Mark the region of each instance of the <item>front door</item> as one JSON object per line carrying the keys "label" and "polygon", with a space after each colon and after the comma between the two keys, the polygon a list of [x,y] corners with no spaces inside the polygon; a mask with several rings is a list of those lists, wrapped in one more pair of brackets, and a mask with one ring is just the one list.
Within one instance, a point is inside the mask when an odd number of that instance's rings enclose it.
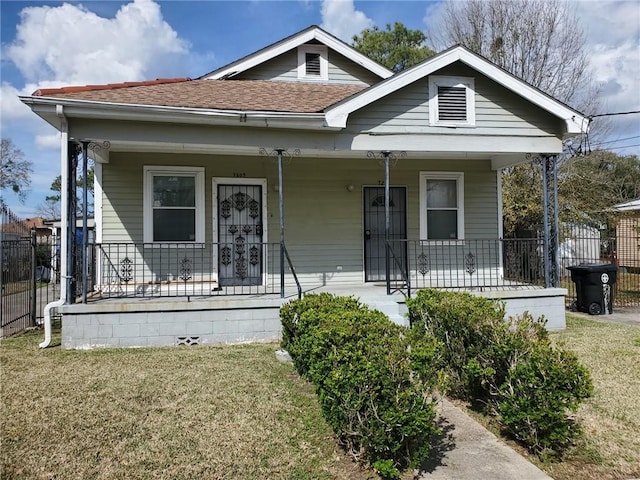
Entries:
{"label": "front door", "polygon": [[263,220],[263,203],[264,185],[260,183],[224,183],[224,178],[215,183],[217,196],[217,201],[218,281],[220,286],[234,286],[257,285],[262,284],[263,269],[263,260],[265,249],[263,242],[264,225]]}
{"label": "front door", "polygon": [[[365,270],[365,281],[384,281],[386,269],[385,258],[385,194],[384,187],[364,187],[364,248]],[[406,262],[406,242],[398,242],[397,240],[406,240],[406,187],[390,187],[390,230],[389,239],[398,263],[390,258],[390,280],[401,280],[400,266],[405,270]]]}

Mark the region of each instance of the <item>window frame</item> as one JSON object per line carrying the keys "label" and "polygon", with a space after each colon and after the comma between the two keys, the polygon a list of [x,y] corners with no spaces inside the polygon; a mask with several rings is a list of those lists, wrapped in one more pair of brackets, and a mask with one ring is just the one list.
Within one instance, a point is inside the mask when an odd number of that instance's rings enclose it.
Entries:
{"label": "window frame", "polygon": [[[433,126],[460,127],[475,127],[476,123],[475,114],[475,83],[474,78],[470,77],[446,76],[429,76],[429,123]],[[439,116],[438,87],[461,87],[465,88],[466,94],[466,121],[450,121],[452,120],[440,121]]]}
{"label": "window frame", "polygon": [[[144,243],[157,245],[166,244],[203,244],[205,240],[205,167],[167,166],[144,166],[143,189],[144,200],[143,201],[143,237]],[[153,237],[153,180],[155,176],[174,176],[193,177],[195,181],[195,206],[193,207],[195,211],[195,240],[167,241],[155,241]]]}
{"label": "window frame", "polygon": [[[464,172],[440,172],[422,171],[419,175],[420,226],[420,237],[421,241],[430,242],[456,242],[465,239],[464,222]],[[428,225],[427,184],[427,180],[455,180],[457,193],[456,197],[457,201],[457,225],[458,235],[456,239],[429,239],[428,234]]]}
{"label": "window frame", "polygon": [[[321,45],[303,45],[298,48],[298,60],[297,75],[299,79],[324,82],[328,81],[328,47]],[[318,76],[307,74],[306,65],[306,53],[315,53],[320,55],[320,75]]]}

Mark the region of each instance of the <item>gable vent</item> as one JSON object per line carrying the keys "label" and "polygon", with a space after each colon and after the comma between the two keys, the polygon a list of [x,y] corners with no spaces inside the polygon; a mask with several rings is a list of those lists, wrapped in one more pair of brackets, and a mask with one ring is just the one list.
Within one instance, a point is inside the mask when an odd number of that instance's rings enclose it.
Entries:
{"label": "gable vent", "polygon": [[315,76],[321,76],[320,61],[320,53],[306,53],[305,55],[306,75]]}
{"label": "gable vent", "polygon": [[466,91],[466,87],[460,87],[438,86],[438,119],[441,121],[467,121],[467,116]]}

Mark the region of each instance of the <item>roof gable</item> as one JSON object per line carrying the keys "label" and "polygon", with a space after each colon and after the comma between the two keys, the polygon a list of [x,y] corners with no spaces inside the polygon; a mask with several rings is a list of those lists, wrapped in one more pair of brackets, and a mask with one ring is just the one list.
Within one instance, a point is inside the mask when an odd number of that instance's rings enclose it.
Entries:
{"label": "roof gable", "polygon": [[563,120],[565,124],[567,133],[574,134],[585,132],[589,126],[587,117],[538,89],[519,79],[513,75],[484,58],[461,46],[455,46],[411,68],[401,72],[367,89],[359,94],[344,100],[332,106],[326,110],[326,121],[329,126],[341,128],[346,127],[349,114],[382,98],[414,82],[430,75],[458,61],[465,64],[532,103]]}
{"label": "roof gable", "polygon": [[221,79],[232,78],[237,75],[302,45],[312,42],[318,42],[339,53],[355,63],[370,71],[382,79],[390,78],[394,73],[362,54],[347,44],[315,25],[271,45],[200,77],[200,79]]}

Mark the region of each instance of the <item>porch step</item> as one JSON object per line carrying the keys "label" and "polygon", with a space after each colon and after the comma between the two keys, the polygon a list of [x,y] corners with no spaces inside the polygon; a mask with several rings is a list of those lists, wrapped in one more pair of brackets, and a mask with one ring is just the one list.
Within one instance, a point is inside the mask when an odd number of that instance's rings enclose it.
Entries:
{"label": "porch step", "polygon": [[394,323],[405,326],[409,326],[409,322],[406,315],[408,311],[403,298],[396,299],[380,297],[378,296],[374,297],[360,296],[360,301],[368,306],[372,309],[375,309],[387,315]]}

